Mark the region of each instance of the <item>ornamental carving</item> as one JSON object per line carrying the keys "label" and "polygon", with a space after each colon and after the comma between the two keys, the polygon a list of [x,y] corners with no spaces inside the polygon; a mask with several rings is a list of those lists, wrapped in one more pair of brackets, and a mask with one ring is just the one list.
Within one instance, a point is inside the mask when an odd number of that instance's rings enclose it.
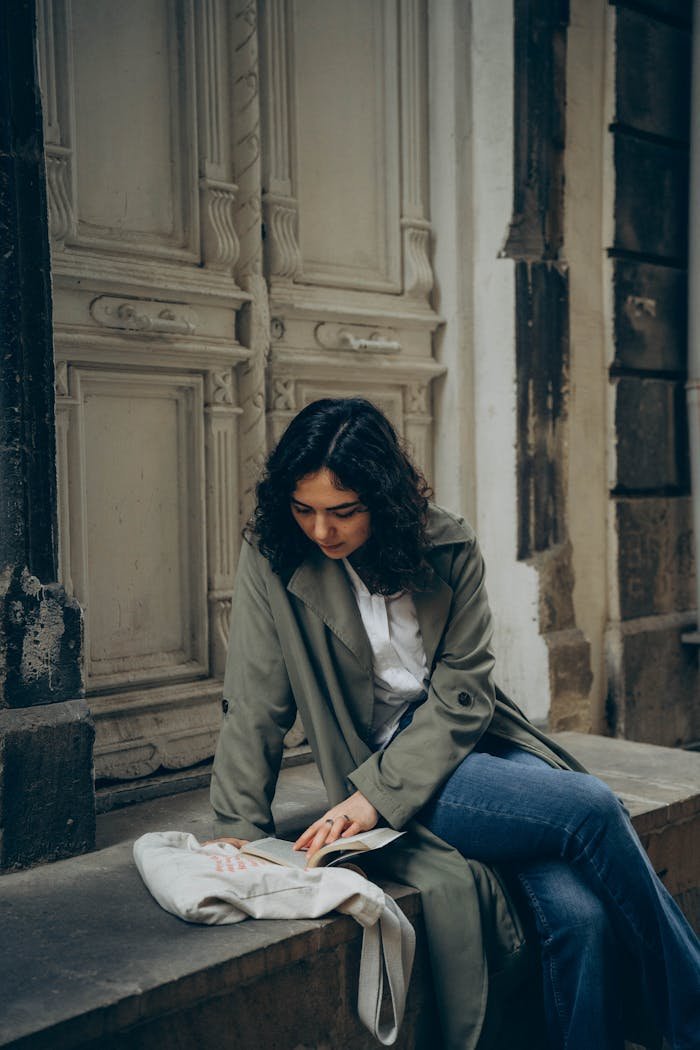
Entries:
{"label": "ornamental carving", "polygon": [[71,193],[70,168],[70,151],[62,148],[54,146],[46,149],[46,175],[48,194],[48,204],[51,236],[54,241],[63,241],[72,232],[74,221],[74,212]]}
{"label": "ornamental carving", "polygon": [[210,392],[210,401],[212,404],[225,405],[233,405],[233,374],[231,370],[227,370],[222,372],[211,371],[210,376],[211,389]]}
{"label": "ornamental carving", "polygon": [[221,597],[212,602],[210,626],[212,635],[212,671],[220,676],[224,675],[230,630],[232,607],[232,597]]}
{"label": "ornamental carving", "polygon": [[68,361],[57,361],[55,367],[55,389],[57,397],[70,397],[68,369]]}
{"label": "ornamental carving", "polygon": [[430,225],[426,222],[412,221],[402,220],[404,251],[404,288],[407,295],[418,298],[426,298],[432,289],[434,281],[429,255],[430,239]]}
{"label": "ornamental carving", "polygon": [[300,274],[302,265],[301,254],[297,238],[297,202],[290,198],[282,198],[276,200],[267,195],[265,199],[267,222],[267,241],[269,256],[269,269],[271,276],[293,281]]}
{"label": "ornamental carving", "polygon": [[274,410],[281,411],[288,411],[292,412],[296,410],[296,391],[294,379],[283,379],[277,378],[273,380],[272,406]]}
{"label": "ornamental carving", "polygon": [[427,383],[411,383],[405,389],[405,415],[424,415],[429,412],[428,401],[428,396],[429,388]]}
{"label": "ornamental carving", "polygon": [[239,242],[234,223],[234,208],[237,186],[203,178],[200,183],[202,195],[202,253],[205,264],[208,268],[229,272],[233,270],[239,255]]}
{"label": "ornamental carving", "polygon": [[253,297],[240,313],[239,338],[251,351],[251,355],[238,372],[238,397],[242,412],[239,430],[240,448],[241,520],[245,521],[253,506],[255,484],[266,454],[265,380],[270,341],[270,327],[267,283],[262,274],[261,144],[259,93],[259,65],[257,7],[255,0],[234,0],[232,7],[233,87],[233,152],[234,178],[238,188],[235,205],[236,226],[240,241],[240,252],[236,272],[238,285]]}
{"label": "ornamental carving", "polygon": [[106,327],[128,331],[159,334],[190,335],[195,333],[198,321],[195,311],[182,304],[170,304],[161,302],[126,299],[108,296],[101,296],[91,302],[90,313],[98,323]]}
{"label": "ornamental carving", "polygon": [[379,353],[397,353],[401,351],[401,345],[394,328],[381,328],[365,325],[357,325],[328,322],[322,322],[316,326],[314,335],[318,344],[325,349],[348,350]]}

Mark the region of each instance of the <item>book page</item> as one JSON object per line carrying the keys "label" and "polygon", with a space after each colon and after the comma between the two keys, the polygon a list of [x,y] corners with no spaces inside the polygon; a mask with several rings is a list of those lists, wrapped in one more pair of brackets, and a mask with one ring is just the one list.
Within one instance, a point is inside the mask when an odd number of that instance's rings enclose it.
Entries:
{"label": "book page", "polygon": [[294,851],[292,842],[275,838],[264,838],[247,843],[241,850],[240,853],[262,858],[281,865],[303,869],[307,866],[307,852]]}
{"label": "book page", "polygon": [[389,828],[376,828],[325,845],[310,857],[307,851],[294,851],[292,842],[276,838],[265,838],[252,841],[241,848],[240,853],[261,858],[281,865],[303,869],[333,864],[339,865],[350,858],[385,846],[405,834]]}
{"label": "book page", "polygon": [[340,864],[343,860],[333,857],[332,861],[324,859],[330,854],[341,854],[345,857],[358,855],[365,852],[381,848],[396,840],[404,834],[391,828],[376,828],[345,838],[341,838],[320,848],[309,860],[308,867],[315,867],[332,863]]}

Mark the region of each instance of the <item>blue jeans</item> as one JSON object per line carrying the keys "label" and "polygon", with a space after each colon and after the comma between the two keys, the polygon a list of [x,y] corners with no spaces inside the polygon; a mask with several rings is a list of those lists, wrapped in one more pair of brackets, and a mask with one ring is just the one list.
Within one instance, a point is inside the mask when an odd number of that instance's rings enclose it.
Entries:
{"label": "blue jeans", "polygon": [[590,775],[555,769],[536,756],[516,746],[493,739],[466,757],[417,819],[469,858],[509,867],[516,874],[531,909],[540,940],[548,1037],[553,1050],[622,1050],[619,976],[623,951],[637,961],[644,992],[673,1050],[697,1050],[700,1046],[700,944],[675,903],[657,877],[621,803],[604,783]]}

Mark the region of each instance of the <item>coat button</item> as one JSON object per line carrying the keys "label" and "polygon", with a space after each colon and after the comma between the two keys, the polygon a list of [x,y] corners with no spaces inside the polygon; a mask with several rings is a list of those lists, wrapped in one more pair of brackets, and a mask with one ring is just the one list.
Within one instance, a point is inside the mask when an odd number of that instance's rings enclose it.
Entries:
{"label": "coat button", "polygon": [[459,693],[457,698],[460,705],[464,707],[472,706],[473,702],[473,697],[468,693],[463,691]]}
{"label": "coat button", "polygon": [[229,707],[229,703],[227,699],[222,699],[222,710],[225,715],[228,711]]}

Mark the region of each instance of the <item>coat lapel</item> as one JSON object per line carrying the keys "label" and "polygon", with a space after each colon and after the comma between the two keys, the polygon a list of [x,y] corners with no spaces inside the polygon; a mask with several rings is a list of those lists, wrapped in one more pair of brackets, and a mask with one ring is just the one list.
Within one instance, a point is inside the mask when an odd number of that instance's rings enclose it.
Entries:
{"label": "coat lapel", "polygon": [[[317,616],[321,619],[355,657],[366,672],[372,676],[372,652],[349,580],[342,564],[316,552],[311,552],[294,573],[288,584],[288,590],[298,598]],[[414,600],[429,669],[432,670],[438,646],[448,619],[453,593],[452,589],[431,566],[427,590],[414,593]]]}
{"label": "coat lapel", "polygon": [[294,573],[287,586],[288,591],[301,600],[336,635],[346,648],[350,650],[367,673],[372,676],[372,652],[349,580],[341,562],[330,559],[321,553],[311,552]]}

